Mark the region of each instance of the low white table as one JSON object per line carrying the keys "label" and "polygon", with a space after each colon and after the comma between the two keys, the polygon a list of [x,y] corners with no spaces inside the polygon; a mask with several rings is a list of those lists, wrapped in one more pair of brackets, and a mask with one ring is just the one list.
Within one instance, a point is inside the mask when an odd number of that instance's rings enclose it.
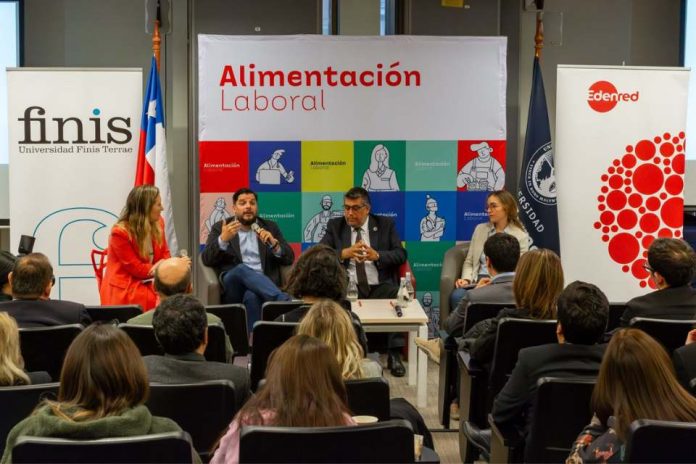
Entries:
{"label": "low white table", "polygon": [[360,317],[365,332],[408,332],[408,385],[417,385],[417,407],[427,407],[427,356],[422,350],[418,350],[415,344],[416,335],[427,340],[428,332],[427,324],[428,319],[417,298],[410,302],[407,307],[403,309],[403,316],[399,318],[390,302],[396,302],[392,299],[363,299],[352,302],[352,310]]}

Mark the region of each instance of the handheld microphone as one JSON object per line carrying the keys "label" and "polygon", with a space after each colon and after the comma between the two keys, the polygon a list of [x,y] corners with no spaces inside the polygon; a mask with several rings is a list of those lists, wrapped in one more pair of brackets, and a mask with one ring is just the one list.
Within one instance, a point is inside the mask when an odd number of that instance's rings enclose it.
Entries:
{"label": "handheld microphone", "polygon": [[[251,230],[254,231],[260,238],[260,234],[261,228],[256,221],[250,225]],[[271,243],[271,239],[270,238],[262,242],[267,245],[267,247],[271,249],[275,247],[275,244]]]}

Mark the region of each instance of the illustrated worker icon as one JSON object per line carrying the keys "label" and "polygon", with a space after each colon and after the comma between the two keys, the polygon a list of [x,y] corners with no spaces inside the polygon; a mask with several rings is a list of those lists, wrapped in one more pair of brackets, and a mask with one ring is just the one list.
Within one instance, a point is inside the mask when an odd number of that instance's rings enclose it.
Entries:
{"label": "illustrated worker icon", "polygon": [[325,234],[328,221],[332,218],[342,216],[341,211],[330,211],[333,205],[333,201],[330,195],[324,195],[322,198],[320,203],[322,210],[311,218],[305,227],[304,232],[304,241],[310,243],[319,243]]}
{"label": "illustrated worker icon", "polygon": [[226,202],[223,197],[219,197],[216,201],[214,207],[209,216],[205,221],[205,225],[208,231],[212,230],[213,225],[218,222],[225,219],[226,219],[232,216],[226,209]]}
{"label": "illustrated worker icon", "polygon": [[368,191],[399,191],[399,186],[395,171],[389,167],[389,151],[384,145],[378,144],[373,149],[369,168],[365,171],[362,182],[362,187]]}
{"label": "illustrated worker icon", "polygon": [[426,194],[426,203],[425,207],[428,213],[420,222],[420,227],[421,241],[439,241],[444,233],[445,225],[445,219],[441,217],[437,216],[438,206],[436,199]]}
{"label": "illustrated worker icon", "polygon": [[477,153],[477,157],[465,164],[459,172],[457,178],[457,186],[461,188],[466,186],[468,191],[489,191],[500,190],[504,188],[505,180],[505,174],[501,164],[492,155],[493,149],[486,141],[470,145],[470,150]]}
{"label": "illustrated worker icon", "polygon": [[258,166],[255,177],[257,182],[261,184],[272,185],[279,185],[281,182],[281,176],[288,183],[294,182],[294,172],[290,171],[288,172],[280,161],[280,158],[284,155],[285,151],[284,149],[276,149],[269,159]]}

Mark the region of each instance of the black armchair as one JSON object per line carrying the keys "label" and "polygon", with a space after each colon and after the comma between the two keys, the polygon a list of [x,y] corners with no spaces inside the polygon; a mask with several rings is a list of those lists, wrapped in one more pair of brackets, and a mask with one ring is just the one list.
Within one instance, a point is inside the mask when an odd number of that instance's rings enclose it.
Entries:
{"label": "black armchair", "polygon": [[26,385],[20,386],[0,387],[0,426],[0,456],[5,448],[7,436],[12,428],[19,422],[30,415],[37,405],[44,399],[56,399],[59,386],[58,382],[49,384]]}
{"label": "black armchair", "polygon": [[97,321],[110,322],[116,320],[120,323],[125,323],[130,319],[138,316],[142,314],[142,309],[140,305],[136,304],[130,305],[119,305],[97,306],[87,306],[85,307],[90,316],[93,321]]}
{"label": "black armchair", "polygon": [[294,323],[287,323],[263,321],[259,321],[255,323],[252,333],[253,335],[253,344],[251,356],[250,378],[252,391],[256,391],[259,384],[260,380],[264,378],[268,359],[273,350],[280,346],[287,340],[292,337],[298,324]]}
{"label": "black armchair", "polygon": [[221,319],[236,355],[245,356],[249,355],[249,336],[247,326],[247,315],[245,306],[239,302],[239,304],[209,305],[205,307],[206,311],[217,316]]}
{"label": "black armchair", "polygon": [[59,379],[64,358],[68,348],[72,342],[84,328],[79,324],[31,328],[20,328],[19,333],[21,350],[27,371],[47,371],[52,379]]}
{"label": "black armchair", "polygon": [[632,423],[626,443],[624,462],[637,463],[693,463],[696,455],[696,423],[689,423],[653,420],[637,420]]}
{"label": "black armchair", "polygon": [[629,323],[630,327],[641,329],[663,345],[670,357],[675,349],[683,346],[688,333],[696,324],[696,320],[673,320],[635,317]]}
{"label": "black armchair", "polygon": [[367,415],[376,417],[381,421],[388,421],[390,417],[389,383],[382,377],[356,380],[349,380],[345,382],[347,392],[349,409],[356,415]]}

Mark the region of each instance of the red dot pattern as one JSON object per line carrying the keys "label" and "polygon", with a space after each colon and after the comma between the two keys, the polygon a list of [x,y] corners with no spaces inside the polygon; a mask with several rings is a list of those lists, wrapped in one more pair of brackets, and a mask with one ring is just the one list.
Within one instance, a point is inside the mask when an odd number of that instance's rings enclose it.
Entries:
{"label": "red dot pattern", "polygon": [[597,207],[600,214],[593,227],[601,234],[601,240],[607,243],[609,255],[613,261],[620,265],[623,272],[632,274],[641,288],[656,288],[649,275],[643,267],[646,262],[647,250],[656,237],[681,237],[683,222],[683,200],[685,155],[684,157],[685,133],[678,134],[664,133],[649,139],[641,139],[634,145],[627,145],[624,151],[614,159],[600,178],[601,184]]}

